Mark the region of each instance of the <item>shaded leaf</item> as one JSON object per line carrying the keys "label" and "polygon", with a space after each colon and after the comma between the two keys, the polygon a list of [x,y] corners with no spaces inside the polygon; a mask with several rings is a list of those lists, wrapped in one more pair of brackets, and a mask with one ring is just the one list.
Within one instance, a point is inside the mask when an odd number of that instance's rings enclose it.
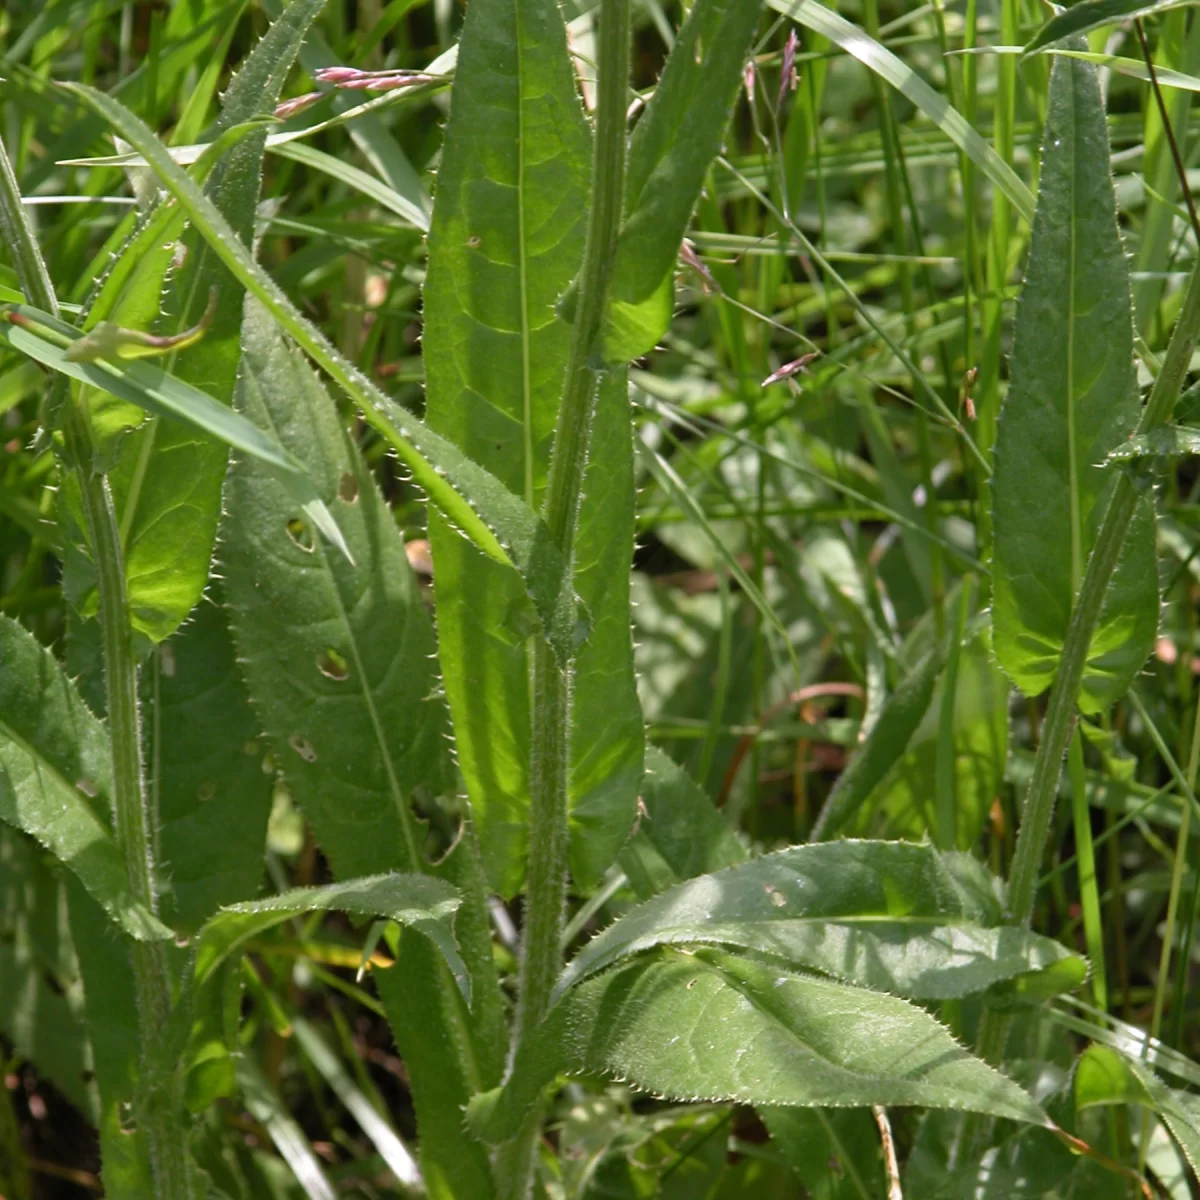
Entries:
{"label": "shaded leaf", "polygon": [[684,771],[661,751],[650,746],[646,753],[646,770],[640,793],[644,810],[636,833],[621,853],[619,861],[638,897],[645,899],[679,882],[746,861],[748,854],[728,821]]}
{"label": "shaded leaf", "polygon": [[0,819],[32,836],[75,874],[109,916],[131,936],[140,939],[169,939],[173,933],[131,893],[123,857],[111,832],[107,813],[100,815],[111,785],[111,760],[105,728],[87,709],[76,689],[51,655],[14,621],[0,615],[0,801]]}
{"label": "shaded leaf", "polygon": [[161,898],[164,914],[173,928],[193,932],[220,906],[256,894],[263,871],[266,828],[272,800],[273,774],[262,769],[267,747],[257,741],[260,728],[236,662],[233,641],[217,590],[214,603],[202,601],[189,624],[159,649],[153,662],[152,721],[155,748],[146,760],[154,765],[152,788],[157,798],[159,858],[170,881]]}

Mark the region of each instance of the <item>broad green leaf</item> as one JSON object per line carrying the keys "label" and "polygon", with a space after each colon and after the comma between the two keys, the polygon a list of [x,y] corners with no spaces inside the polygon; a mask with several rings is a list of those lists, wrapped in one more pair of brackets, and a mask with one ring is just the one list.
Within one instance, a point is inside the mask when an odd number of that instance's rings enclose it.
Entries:
{"label": "broad green leaf", "polygon": [[607,1074],[662,1097],[692,1100],[719,1099],[760,1106],[806,1107],[884,1105],[960,1109],[1045,1126],[1050,1120],[1024,1090],[966,1051],[928,1013],[902,999],[701,950],[693,956],[638,961],[582,983],[554,1007],[537,1035],[519,1052],[506,1086],[473,1102],[468,1119],[491,1140],[510,1136],[547,1084],[561,1071]]}
{"label": "broad green leaf", "polygon": [[202,987],[214,977],[222,963],[250,938],[292,918],[312,912],[340,911],[361,917],[382,917],[420,929],[437,947],[463,986],[467,986],[466,973],[451,930],[451,917],[462,902],[455,888],[429,875],[393,873],[349,880],[320,887],[296,888],[272,897],[229,905],[208,920],[196,938],[194,968],[195,986]]}
{"label": "broad green leaf", "polygon": [[609,340],[608,355],[618,348],[627,360],[651,350],[670,322],[672,291],[669,287],[663,304],[664,280],[672,280],[680,245],[711,161],[719,150],[742,79],[742,68],[762,11],[759,0],[698,0],[689,10],[646,111],[636,125],[630,142],[625,191],[625,207],[611,284],[611,300],[627,327],[634,314],[621,312],[651,303],[655,318],[645,323],[644,337],[635,343],[629,336]]}
{"label": "broad green leaf", "polygon": [[[558,7],[552,0],[484,0],[469,7],[461,39],[429,240],[429,263],[423,299],[427,416],[431,427],[489,470],[511,492],[535,509],[544,491],[570,336],[554,305],[578,270],[583,244],[590,141]],[[529,669],[525,645],[529,630],[515,621],[523,595],[518,579],[462,539],[440,515],[430,514],[441,667],[454,722],[456,745],[489,877],[503,896],[515,894],[523,876],[529,789]]]}
{"label": "broad green leaf", "polygon": [[1004,160],[942,95],[916,74],[910,66],[863,30],[815,0],[767,0],[769,7],[829,40],[862,63],[908,99],[963,152],[1008,199],[1022,217],[1032,222],[1035,206],[1034,199],[1029,189]]}
{"label": "broad green leaf", "polygon": [[643,900],[679,882],[744,862],[749,855],[728,821],[684,771],[664,753],[650,746],[646,753],[646,773],[642,781],[640,795],[644,809],[636,832],[621,853],[619,861],[634,890]]}
{"label": "broad green leaf", "polygon": [[[152,422],[122,442],[118,461],[110,477],[125,553],[127,588],[135,624],[157,642],[178,627],[201,596],[207,577],[220,515],[220,495],[228,458],[227,447],[176,423]],[[172,335],[195,325],[207,305],[211,288],[217,289],[219,300],[212,323],[199,347],[173,355],[168,367],[176,377],[210,396],[227,410],[232,400],[240,348],[242,288],[194,228],[181,238],[185,261],[171,276],[158,333]],[[214,129],[217,138],[274,109],[309,26],[324,6],[324,0],[293,0],[257,43],[223,94],[221,115]],[[252,242],[267,128],[262,127],[237,140],[215,165],[207,178],[206,193],[246,246]]]}
{"label": "broad green leaf", "polygon": [[176,929],[192,933],[220,906],[256,894],[263,871],[266,827],[272,799],[272,774],[263,771],[268,748],[257,739],[261,730],[236,663],[233,642],[217,590],[214,603],[201,600],[190,622],[157,650],[151,665],[147,727],[153,739],[147,761],[153,765],[151,781],[158,817],[158,858],[169,882],[161,898],[165,918]]}
{"label": "broad green leaf", "polygon": [[859,1200],[884,1194],[884,1171],[878,1130],[870,1113],[864,1109],[779,1108],[763,1107],[759,1110],[775,1144],[804,1186],[811,1200]]}
{"label": "broad green leaf", "polygon": [[414,479],[451,523],[495,562],[514,565],[521,574],[535,614],[533,621],[519,610],[511,614],[511,624],[533,631],[537,620],[552,634],[560,654],[568,653],[576,631],[558,618],[564,610],[565,567],[547,528],[530,505],[454,444],[397,404],[347,361],[305,317],[257,262],[227,220],[171,157],[170,153],[139,118],[98,90],[82,84],[65,85],[105,118],[135,147],[183,208],[210,248],[245,289],[258,298],[295,342],[323,368],[362,409],[363,415],[389,442],[412,473]]}
{"label": "broad green leaf", "polygon": [[171,931],[132,895],[123,858],[110,829],[108,813],[104,811],[111,782],[111,760],[105,727],[92,715],[55,659],[12,619],[0,615],[0,801],[0,819],[30,835],[77,875],[111,920],[136,939],[171,938]]}
{"label": "broad green leaf", "polygon": [[[393,869],[420,870],[420,838],[410,806],[413,789],[423,785],[439,788],[443,774],[445,711],[431,695],[435,689],[433,632],[407,559],[402,539],[369,471],[340,425],[335,407],[302,357],[287,347],[261,304],[247,303],[238,407],[272,432],[306,466],[344,531],[353,560],[330,552],[303,520],[287,491],[252,458],[239,458],[231,469],[227,490],[227,515],[218,549],[232,627],[247,684],[277,764],[339,876]],[[375,848],[372,867],[355,866],[363,842]]]}
{"label": "broad green leaf", "polygon": [[[1094,66],[1059,57],[1052,68],[1039,197],[1025,284],[1018,302],[1010,388],[998,422],[993,486],[993,609],[995,653],[1006,672],[1029,696],[1042,692],[1053,680],[1076,594],[1115,478],[1098,464],[1134,430],[1140,405],[1133,367],[1132,322],[1127,264],[1116,220],[1104,109]],[[1147,657],[1157,630],[1158,604],[1152,509],[1144,499],[1136,512],[1090,648],[1079,703],[1086,713],[1098,712],[1120,696]]]}
{"label": "broad green leaf", "polygon": [[1052,16],[1025,47],[1025,54],[1030,55],[1066,40],[1104,26],[1148,16],[1191,4],[1194,0],[1153,0],[1149,4],[1143,0],[1081,0]]}
{"label": "broad green leaf", "polygon": [[[343,526],[356,564],[325,552],[274,480],[248,459],[235,462],[227,488],[228,515],[218,549],[233,628],[249,689],[277,763],[339,878],[395,870],[423,870],[422,831],[409,809],[413,789],[423,786],[438,794],[445,775],[445,710],[436,695],[433,631],[394,522],[368,469],[339,424],[335,408],[301,355],[287,348],[261,304],[247,303],[240,403],[269,417],[284,442],[308,464]],[[505,1054],[498,987],[482,966],[492,969],[483,894],[455,852],[450,861],[464,871],[463,946],[471,968],[477,1025],[469,1026],[464,1004],[441,958],[421,935],[402,935],[398,967],[379,975],[379,991],[412,1078],[423,1168],[432,1196],[487,1196],[491,1181],[483,1148],[462,1137],[460,1112],[471,1092],[492,1082],[491,1072]],[[453,1184],[438,1192],[439,1171],[448,1171]]]}
{"label": "broad green leaf", "polygon": [[985,870],[966,856],[942,856],[928,844],[845,840],[788,849],[682,883],[633,909],[584,946],[561,975],[555,996],[623,958],[662,945],[721,945],[780,958],[790,967],[814,970],[867,987],[921,999],[945,999],[982,991],[998,982],[1072,960],[1074,984],[1086,977],[1085,962],[1054,941],[1002,922],[1001,908]]}
{"label": "broad green leaf", "polygon": [[571,875],[576,887],[585,891],[595,887],[629,837],[635,823],[638,788],[642,779],[645,738],[642,711],[637,694],[630,620],[630,584],[635,512],[631,415],[625,369],[618,369],[605,376],[598,396],[574,558],[575,589],[590,619],[588,635],[575,654],[568,820]]}

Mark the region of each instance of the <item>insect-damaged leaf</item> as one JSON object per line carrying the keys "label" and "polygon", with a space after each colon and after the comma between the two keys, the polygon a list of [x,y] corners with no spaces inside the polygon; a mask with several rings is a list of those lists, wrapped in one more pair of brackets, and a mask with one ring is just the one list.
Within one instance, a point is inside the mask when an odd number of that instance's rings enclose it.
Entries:
{"label": "insect-damaged leaf", "polygon": [[[1052,70],[1038,204],[1025,283],[1017,309],[1011,385],[999,419],[993,485],[994,553],[994,646],[1001,665],[1026,694],[1038,695],[1053,680],[1073,604],[1115,479],[1101,464],[1137,425],[1139,405],[1132,355],[1132,316],[1127,266],[1116,220],[1104,109],[1094,66],[1059,57]],[[1084,712],[1096,712],[1120,697],[1146,658],[1157,630],[1158,608],[1152,509],[1144,499],[1136,512],[1091,645],[1079,703]]]}

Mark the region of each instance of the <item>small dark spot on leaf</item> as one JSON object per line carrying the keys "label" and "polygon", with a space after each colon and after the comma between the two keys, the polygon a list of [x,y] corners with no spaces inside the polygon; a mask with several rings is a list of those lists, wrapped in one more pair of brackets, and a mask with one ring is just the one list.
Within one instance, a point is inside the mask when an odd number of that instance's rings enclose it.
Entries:
{"label": "small dark spot on leaf", "polygon": [[338,496],[347,503],[353,503],[358,499],[359,491],[359,484],[357,476],[351,472],[346,472],[341,475],[338,488]]}
{"label": "small dark spot on leaf", "polygon": [[296,733],[289,738],[289,746],[305,761],[311,763],[317,761],[317,753],[311,742],[300,734]]}
{"label": "small dark spot on leaf", "polygon": [[325,648],[317,657],[318,668],[322,674],[331,679],[339,682],[344,681],[349,677],[350,670],[345,658],[336,650],[332,648]]}
{"label": "small dark spot on leaf", "polygon": [[296,546],[307,552],[312,552],[314,546],[312,529],[301,518],[293,517],[287,521],[286,528],[288,535]]}

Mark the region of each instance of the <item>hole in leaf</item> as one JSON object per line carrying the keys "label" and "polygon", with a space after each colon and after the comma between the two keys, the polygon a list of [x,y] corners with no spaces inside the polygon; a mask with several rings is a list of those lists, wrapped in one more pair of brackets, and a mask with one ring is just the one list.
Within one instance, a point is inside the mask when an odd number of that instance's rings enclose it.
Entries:
{"label": "hole in leaf", "polygon": [[311,763],[317,761],[317,753],[310,741],[298,733],[292,735],[289,739],[289,746],[305,761]]}
{"label": "hole in leaf", "polygon": [[298,517],[293,517],[287,521],[286,528],[288,535],[296,546],[307,552],[312,552],[314,547],[313,534],[308,524]]}
{"label": "hole in leaf", "polygon": [[336,650],[332,648],[325,648],[317,657],[318,668],[322,674],[331,679],[339,682],[344,681],[349,677],[350,672],[349,667],[344,657]]}
{"label": "hole in leaf", "polygon": [[347,503],[353,503],[357,501],[359,493],[359,482],[357,476],[349,471],[341,475],[338,488],[338,496]]}

